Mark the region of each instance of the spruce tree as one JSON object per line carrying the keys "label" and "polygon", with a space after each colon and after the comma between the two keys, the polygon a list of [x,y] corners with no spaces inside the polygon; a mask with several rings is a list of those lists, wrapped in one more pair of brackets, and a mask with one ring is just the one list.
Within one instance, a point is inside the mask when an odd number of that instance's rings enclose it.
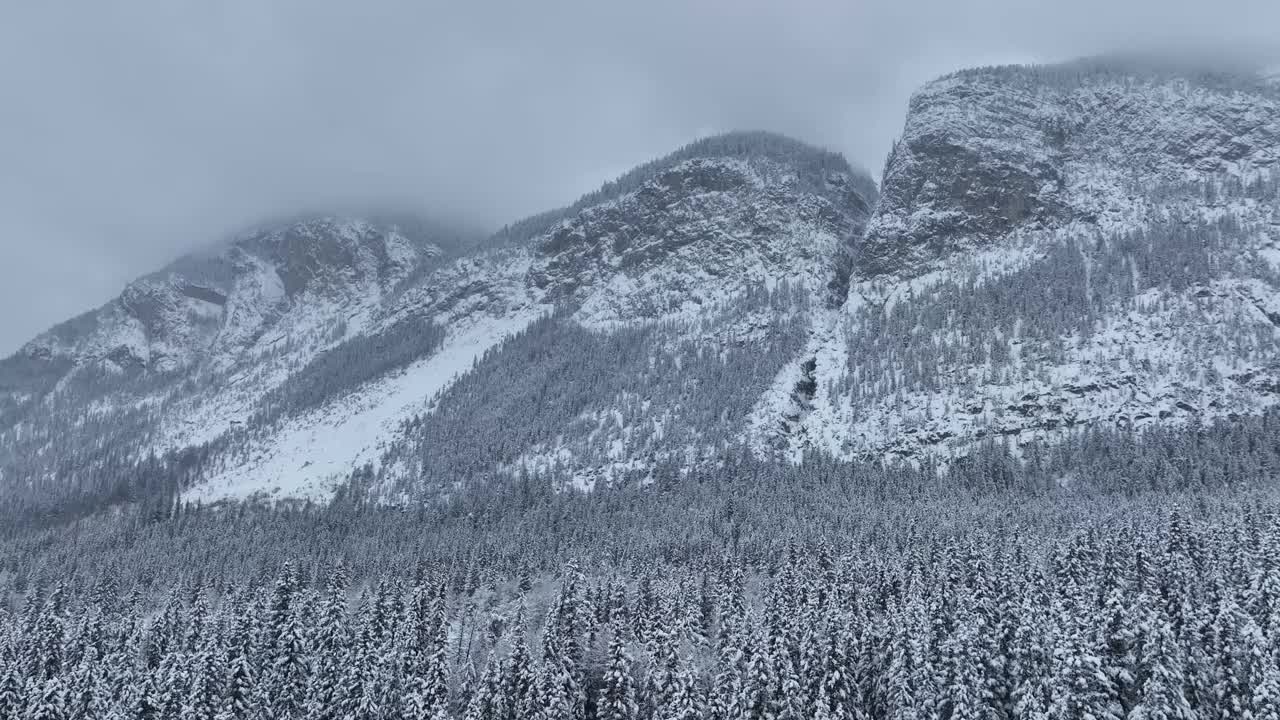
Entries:
{"label": "spruce tree", "polygon": [[598,714],[600,720],[638,720],[638,706],[631,664],[632,660],[626,650],[623,624],[621,620],[616,620],[611,629],[607,661],[603,682],[602,696],[599,703]]}

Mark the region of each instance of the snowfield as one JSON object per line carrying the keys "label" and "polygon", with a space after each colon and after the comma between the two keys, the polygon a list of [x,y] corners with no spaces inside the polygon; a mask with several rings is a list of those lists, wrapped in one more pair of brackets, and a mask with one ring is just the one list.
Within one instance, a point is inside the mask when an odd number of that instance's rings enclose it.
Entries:
{"label": "snowfield", "polygon": [[367,463],[378,464],[381,450],[395,437],[403,422],[430,409],[430,401],[460,375],[468,371],[482,354],[533,321],[538,316],[533,312],[511,317],[478,319],[469,327],[453,332],[440,350],[431,356],[309,413],[289,419],[265,440],[252,443],[246,452],[248,458],[214,475],[187,494],[188,499],[205,501],[260,495],[323,500],[331,496],[336,486],[349,477],[353,469]]}

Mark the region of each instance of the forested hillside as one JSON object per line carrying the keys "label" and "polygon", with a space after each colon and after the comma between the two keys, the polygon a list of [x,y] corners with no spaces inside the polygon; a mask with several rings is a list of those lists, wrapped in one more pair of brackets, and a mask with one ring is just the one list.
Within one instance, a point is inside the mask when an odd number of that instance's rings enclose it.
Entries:
{"label": "forested hillside", "polygon": [[[503,556],[510,543],[478,544],[446,556],[419,535],[423,520],[390,519],[390,527],[359,517],[182,515],[119,539],[157,553],[200,556],[205,562],[175,566],[156,555],[164,580],[130,583],[99,566],[38,580],[12,596],[0,622],[0,705],[7,717],[304,718],[513,718],[1268,717],[1280,702],[1276,607],[1280,520],[1274,495],[1224,491],[1099,498],[982,496],[880,501],[877,509],[857,512],[853,503],[824,509],[853,511],[816,533],[795,509],[836,501],[844,490],[817,480],[803,500],[773,491],[771,499],[796,501],[784,517],[728,495],[702,522],[722,526],[723,534],[700,546],[683,543],[677,527],[646,523],[646,534],[666,540],[646,545],[625,520],[651,498],[591,497],[560,528],[540,511],[530,532],[557,537]],[[191,544],[203,541],[242,547],[263,543],[275,561],[298,549],[298,560],[264,563],[258,572],[229,572]],[[102,538],[89,535],[73,561],[90,563]],[[124,551],[116,567],[147,568]],[[582,543],[600,535],[604,553]],[[755,490],[770,480],[740,477]]]}
{"label": "forested hillside", "polygon": [[330,505],[154,505],[39,532],[13,530],[0,546],[0,698],[11,717],[301,718],[330,717],[586,718],[901,717],[1266,717],[1276,699],[1276,561],[1280,532],[1273,468],[1280,466],[1279,418],[1269,415],[1198,432],[1095,433],[1011,455],[997,443],[949,470],[814,461],[791,469],[727,454],[718,469],[681,476],[674,463],[657,481],[562,493],[530,480],[475,487],[444,502],[395,509],[366,502],[357,472],[351,489]]}

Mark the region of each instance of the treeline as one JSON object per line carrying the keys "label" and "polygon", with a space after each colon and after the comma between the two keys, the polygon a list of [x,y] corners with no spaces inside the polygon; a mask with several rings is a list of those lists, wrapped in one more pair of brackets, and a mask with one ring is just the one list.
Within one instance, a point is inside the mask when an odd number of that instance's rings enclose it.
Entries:
{"label": "treeline", "polygon": [[1024,446],[1016,455],[995,441],[943,469],[808,459],[799,466],[777,466],[733,450],[706,467],[684,468],[673,462],[590,493],[554,490],[545,479],[506,477],[466,484],[448,496],[393,508],[373,501],[365,470],[327,507],[302,503],[189,505],[166,493],[42,530],[13,528],[0,542],[0,716],[28,719],[96,717],[197,718],[673,718],[1265,718],[1275,711],[1280,635],[1280,501],[1273,470],[1280,465],[1280,413],[1192,430],[1165,429],[1135,434],[1090,429],[1057,444]]}
{"label": "treeline", "polygon": [[[285,560],[324,562],[344,556],[356,575],[386,573],[424,561],[464,565],[493,577],[513,577],[525,568],[548,573],[570,559],[632,571],[646,564],[690,564],[725,550],[761,559],[777,558],[783,541],[874,547],[910,542],[903,528],[919,528],[924,517],[933,532],[1012,521],[1053,534],[1069,531],[1073,517],[1100,515],[1167,496],[1198,504],[1244,493],[1270,492],[1280,463],[1280,412],[1191,430],[1164,429],[1135,433],[1094,430],[1078,432],[1058,443],[1025,445],[1015,452],[994,440],[944,467],[835,462],[815,455],[796,467],[765,462],[738,448],[700,467],[685,468],[678,457],[660,463],[652,470],[628,472],[588,493],[558,488],[554,479],[526,474],[472,479],[432,498],[391,506],[379,501],[377,476],[362,468],[328,505],[287,502],[270,506],[224,503],[204,507],[181,500],[158,466],[148,469],[138,493],[100,514],[62,512],[34,521],[5,521],[0,539],[0,592],[60,581],[90,586],[102,574],[145,587],[164,587],[195,571],[209,577],[250,577],[272,572]],[[195,456],[185,460],[191,468],[208,459]]]}
{"label": "treeline", "polygon": [[[389,449],[382,467],[398,464],[420,482],[416,488],[393,486],[377,473],[358,471],[340,497],[422,502],[433,512],[478,498],[505,497],[509,488],[539,487],[537,496],[582,480],[581,468],[608,463],[616,441],[654,449],[645,466],[618,467],[608,479],[622,493],[654,481],[676,493],[696,492],[696,486],[673,486],[684,477],[749,489],[758,477],[780,487],[805,487],[812,479],[839,484],[843,492],[907,495],[922,492],[1052,492],[1068,481],[1078,488],[1117,494],[1139,490],[1211,490],[1222,487],[1261,487],[1272,481],[1268,469],[1280,466],[1276,412],[1187,427],[1154,427],[1135,434],[1097,426],[1075,429],[1053,443],[1026,443],[1014,452],[996,437],[943,467],[885,464],[877,457],[849,463],[813,456],[798,468],[755,460],[731,434],[718,435],[709,428],[731,428],[750,411],[750,402],[772,379],[775,367],[793,357],[804,340],[803,302],[779,288],[744,306],[739,317],[707,327],[715,336],[691,341],[685,333],[670,337],[660,326],[611,334],[593,333],[551,316],[489,354],[468,375],[436,399],[435,413],[410,421],[404,442]],[[162,456],[135,455],[130,444],[67,446],[53,458],[38,458],[54,471],[0,489],[0,536],[64,524],[104,510],[147,521],[173,513],[183,489],[193,486],[251,434],[242,430],[212,444]],[[541,462],[537,451],[566,427],[573,427],[572,458]],[[661,449],[680,445],[702,448],[692,470],[684,453],[661,454]],[[767,311],[772,321],[757,325],[751,307]],[[557,499],[571,505],[578,500],[570,494]],[[549,385],[564,391],[547,395]],[[100,422],[91,415],[81,423]]]}

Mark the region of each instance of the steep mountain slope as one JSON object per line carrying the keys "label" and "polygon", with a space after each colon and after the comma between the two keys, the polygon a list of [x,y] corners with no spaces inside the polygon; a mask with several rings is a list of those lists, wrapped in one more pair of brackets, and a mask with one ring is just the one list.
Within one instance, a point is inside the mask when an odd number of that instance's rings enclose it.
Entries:
{"label": "steep mountain slope", "polygon": [[1194,423],[1256,411],[1276,403],[1280,241],[1280,93],[1256,79],[1110,62],[1082,62],[1043,68],[995,68],[961,72],[929,84],[912,98],[905,131],[887,163],[880,202],[863,238],[841,328],[816,349],[818,397],[796,434],[762,433],[757,446],[782,441],[793,454],[813,447],[844,456],[887,453],[913,459],[962,453],[984,438],[1007,438],[1015,445],[1085,426],[1105,428]]}
{"label": "steep mountain slope", "polygon": [[882,191],[837,155],[768,133],[735,133],[702,140],[634,170],[570,206],[527,219],[467,247],[410,236],[387,224],[328,219],[255,234],[131,285],[116,302],[45,334],[0,367],[0,472],[8,485],[131,498],[141,476],[201,500],[254,495],[324,498],[342,488],[393,500],[440,497],[474,481],[530,478],[588,488],[602,482],[664,482],[697,465],[734,466],[736,453],[792,463],[810,455],[950,463],[984,445],[1004,444],[1016,453],[1087,430],[1175,429],[1265,411],[1280,395],[1280,91],[1263,79],[1109,60],[963,71],[928,84],[911,101],[903,137],[887,161]]}
{"label": "steep mountain slope", "polygon": [[[381,308],[399,296],[402,283],[458,251],[456,237],[442,231],[431,236],[361,220],[318,217],[250,233],[133,282],[114,301],[42,334],[0,364],[0,482],[54,494],[70,486],[109,486],[129,482],[130,465],[151,452],[197,444],[216,438],[244,415],[263,394],[328,347],[362,331]],[[236,407],[238,411],[207,423],[201,412],[209,405]]]}
{"label": "steep mountain slope", "polygon": [[746,413],[774,375],[801,345],[816,317],[838,304],[844,288],[840,261],[862,229],[874,199],[874,185],[838,156],[765,133],[736,133],[700,141],[623,177],[533,237],[516,241],[510,227],[483,250],[427,275],[384,315],[385,324],[423,317],[447,332],[439,351],[330,403],[246,430],[237,450],[218,463],[197,493],[211,497],[280,487],[283,492],[322,494],[360,465],[375,469],[378,489],[399,496],[430,494],[477,477],[545,472],[585,486],[633,472],[646,477],[659,462],[710,456],[740,443]]}
{"label": "steep mountain slope", "polygon": [[[754,399],[805,339],[815,318],[833,313],[847,287],[848,257],[875,200],[874,184],[837,155],[768,133],[733,133],[700,141],[633,171],[571,207],[517,224],[470,250],[406,237],[397,226],[333,219],[292,224],[255,234],[131,284],[115,302],[34,341],[5,364],[7,410],[0,450],[5,483],[63,488],[90,485],[99,493],[125,495],[103,477],[129,477],[150,454],[170,454],[192,499],[252,495],[325,497],[362,465],[377,469],[382,488],[412,495],[484,474],[552,471],[586,485],[630,470],[647,474],[660,459],[713,454],[736,444]],[[55,443],[59,427],[82,430],[75,443]],[[160,474],[175,475],[172,459]]]}

